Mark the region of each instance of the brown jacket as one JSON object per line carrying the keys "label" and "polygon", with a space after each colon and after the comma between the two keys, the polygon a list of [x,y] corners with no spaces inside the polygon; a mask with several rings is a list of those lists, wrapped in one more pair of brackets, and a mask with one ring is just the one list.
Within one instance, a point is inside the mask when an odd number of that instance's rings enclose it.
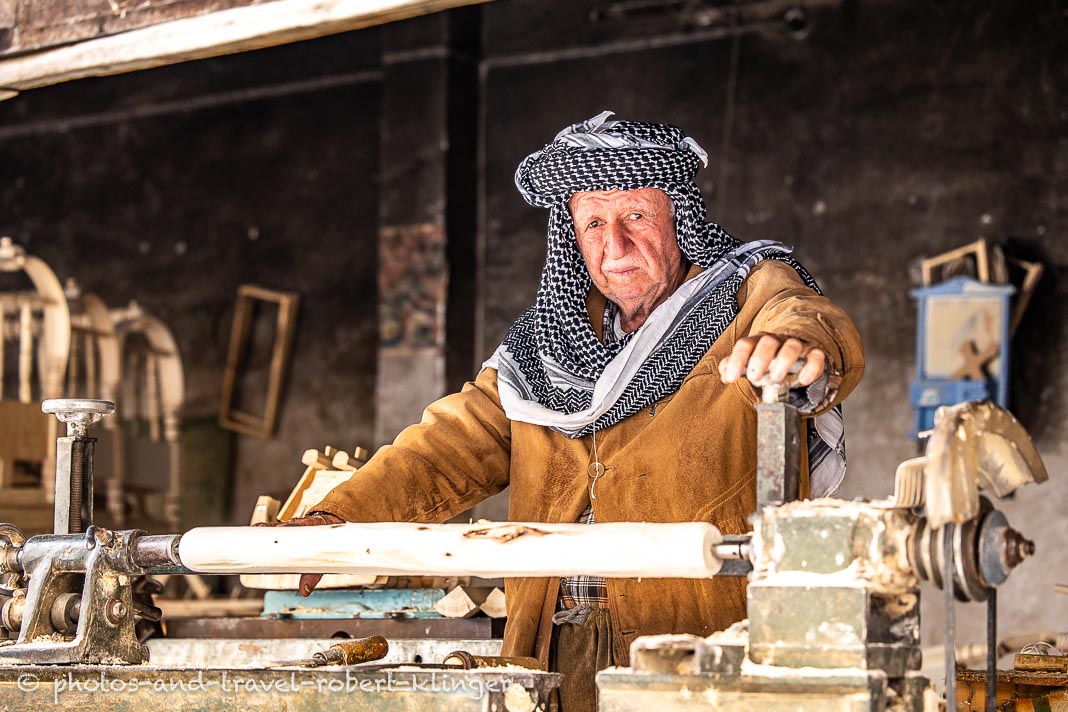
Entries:
{"label": "brown jacket", "polygon": [[[728,535],[748,530],[747,518],[755,509],[756,396],[746,381],[726,386],[719,378],[717,364],[729,355],[737,339],[762,331],[818,343],[826,352],[836,394],[821,409],[837,403],[855,387],[864,372],[861,341],[847,314],[805,286],[791,267],[770,259],[757,265],[738,291],[739,315],[672,395],[597,434],[598,453],[607,470],[598,483],[594,509],[597,522],[628,521],[665,522],[710,521]],[[314,509],[331,512],[349,521],[442,522],[510,485],[509,518],[514,521],[575,522],[589,502],[588,466],[592,461],[591,438],[570,439],[547,428],[507,419],[499,402],[495,371],[487,368],[461,390],[428,406],[420,423],[404,430],[390,446],[384,446],[350,481],[334,490]],[[607,579],[616,659],[627,660],[630,642],[639,635],[670,633],[711,634],[746,616],[745,578],[702,579]],[[508,618],[503,655],[547,657],[552,614],[558,593],[559,578],[515,578],[506,581]],[[594,293],[590,299],[590,314],[603,314],[604,298]]]}

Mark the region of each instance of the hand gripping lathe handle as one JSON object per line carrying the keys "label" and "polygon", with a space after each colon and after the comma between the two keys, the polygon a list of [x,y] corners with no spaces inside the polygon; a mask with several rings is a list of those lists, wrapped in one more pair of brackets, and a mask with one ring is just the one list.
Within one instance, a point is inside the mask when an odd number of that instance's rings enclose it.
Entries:
{"label": "hand gripping lathe handle", "polygon": [[800,451],[802,440],[801,418],[799,410],[788,402],[789,391],[797,385],[796,378],[806,362],[801,358],[791,366],[784,381],[774,381],[766,374],[759,379],[751,381],[752,386],[760,391],[761,401],[756,405],[757,415],[757,514],[766,507],[781,505],[800,498]]}

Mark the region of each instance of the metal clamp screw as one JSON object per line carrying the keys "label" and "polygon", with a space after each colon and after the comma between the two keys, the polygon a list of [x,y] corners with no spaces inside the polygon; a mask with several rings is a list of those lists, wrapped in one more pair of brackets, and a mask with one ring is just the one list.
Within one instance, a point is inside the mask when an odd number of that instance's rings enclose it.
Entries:
{"label": "metal clamp screw", "polygon": [[111,599],[105,605],[105,615],[107,622],[113,626],[117,626],[127,614],[127,607],[120,599]]}
{"label": "metal clamp screw", "polygon": [[91,399],[49,399],[42,402],[42,412],[55,415],[61,422],[67,423],[67,437],[85,438],[89,426],[115,412],[115,404],[111,401]]}

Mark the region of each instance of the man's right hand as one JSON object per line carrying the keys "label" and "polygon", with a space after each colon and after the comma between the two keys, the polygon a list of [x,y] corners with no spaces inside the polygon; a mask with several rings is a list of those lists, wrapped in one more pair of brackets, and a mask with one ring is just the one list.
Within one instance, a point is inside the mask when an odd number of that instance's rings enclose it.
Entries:
{"label": "man's right hand", "polygon": [[[344,519],[333,514],[325,512],[314,512],[302,517],[291,519],[284,522],[265,522],[259,523],[253,526],[283,527],[306,526],[317,526],[339,524],[345,523]],[[309,596],[322,578],[323,574],[302,574],[299,583],[298,592],[305,597]]]}

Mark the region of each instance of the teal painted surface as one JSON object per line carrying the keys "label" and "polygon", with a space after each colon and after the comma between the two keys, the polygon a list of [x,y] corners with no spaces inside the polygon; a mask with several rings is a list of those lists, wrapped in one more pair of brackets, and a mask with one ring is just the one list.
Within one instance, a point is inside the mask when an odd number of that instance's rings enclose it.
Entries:
{"label": "teal painted surface", "polygon": [[263,616],[271,618],[340,619],[355,618],[390,618],[399,617],[422,618],[441,618],[433,606],[445,596],[445,591],[438,589],[378,589],[365,590],[316,591],[306,598],[293,591],[269,591],[265,592]]}

